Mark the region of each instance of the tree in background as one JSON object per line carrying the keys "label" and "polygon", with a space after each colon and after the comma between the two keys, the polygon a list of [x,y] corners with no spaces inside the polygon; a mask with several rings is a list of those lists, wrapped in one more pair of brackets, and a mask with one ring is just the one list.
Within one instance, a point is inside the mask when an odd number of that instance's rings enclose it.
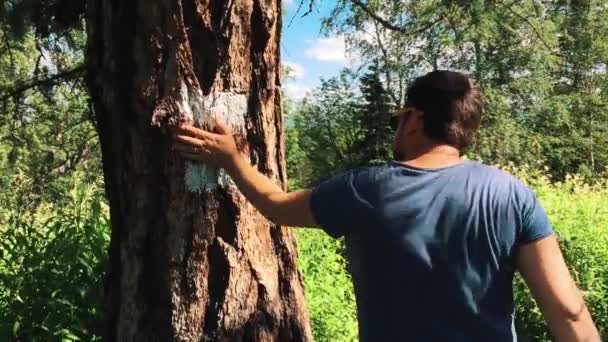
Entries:
{"label": "tree in background", "polygon": [[391,139],[394,133],[390,130],[389,120],[394,106],[381,81],[379,71],[374,63],[369,68],[368,72],[360,77],[361,104],[356,114],[356,120],[358,120],[361,126],[361,135],[358,141],[355,143],[354,150],[357,160],[357,166],[363,166],[384,163],[392,157]]}
{"label": "tree in background", "polygon": [[407,86],[415,77],[434,69],[455,69],[469,73],[478,81],[486,98],[486,110],[477,143],[467,152],[470,156],[492,163],[514,163],[535,166],[548,165],[552,176],[562,178],[567,174],[580,172],[589,177],[598,177],[608,165],[606,160],[607,98],[608,9],[601,0],[533,2],[485,1],[419,1],[415,2],[340,0],[324,22],[325,32],[345,35],[351,49],[366,63],[376,63],[383,83],[394,103],[401,107]]}
{"label": "tree in background", "polygon": [[604,1],[587,0],[583,1],[556,1],[547,10],[560,34],[557,40],[560,60],[558,71],[553,75],[554,85],[552,93],[547,96],[538,113],[529,123],[538,130],[537,137],[546,141],[542,146],[548,165],[551,169],[562,170],[566,173],[579,173],[588,177],[602,173],[608,164],[608,97],[608,9]]}
{"label": "tree in background", "polygon": [[0,341],[95,340],[98,326],[98,308],[108,237],[106,217],[107,209],[103,200],[103,181],[100,171],[101,160],[93,113],[89,105],[84,78],[83,60],[85,36],[79,16],[66,16],[75,6],[84,9],[84,2],[46,1],[5,1],[0,4],[0,237]]}
{"label": "tree in background", "polygon": [[295,181],[303,187],[309,186],[326,178],[351,168],[382,163],[391,157],[392,150],[390,145],[393,132],[389,128],[389,118],[393,105],[379,78],[378,70],[372,65],[367,69],[366,73],[360,76],[353,70],[343,69],[339,76],[321,81],[321,85],[308,97],[293,109],[292,117],[293,125],[288,131],[288,155],[297,166],[291,168]]}
{"label": "tree in background", "polygon": [[[3,204],[18,212],[26,212],[34,208],[43,200],[62,202],[63,191],[71,182],[70,178],[76,171],[85,175],[94,175],[100,164],[100,157],[93,120],[93,114],[90,109],[83,78],[83,50],[85,41],[83,30],[71,29],[74,23],[66,22],[44,25],[44,17],[54,12],[52,8],[46,8],[51,12],[42,14],[34,2],[18,1],[0,3],[0,110],[0,137],[2,144],[0,151],[0,186],[4,188],[12,187],[22,190],[25,195]],[[97,178],[93,176],[89,181],[94,183]],[[51,27],[55,30],[53,34],[48,33]]]}
{"label": "tree in background", "polygon": [[298,168],[306,168],[308,179],[302,180],[307,186],[324,178],[357,165],[355,146],[362,133],[361,123],[357,119],[361,101],[356,86],[356,75],[353,71],[345,69],[336,77],[326,80],[322,80],[319,88],[314,90],[311,96],[305,99],[293,115],[294,130],[297,131],[297,147],[306,155],[305,164]]}

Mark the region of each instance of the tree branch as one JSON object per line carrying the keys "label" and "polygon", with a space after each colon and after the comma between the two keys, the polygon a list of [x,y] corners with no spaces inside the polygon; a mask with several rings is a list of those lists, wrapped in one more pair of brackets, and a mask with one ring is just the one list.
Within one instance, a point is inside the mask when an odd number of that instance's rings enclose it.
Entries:
{"label": "tree branch", "polygon": [[379,23],[387,29],[398,32],[408,35],[414,35],[419,34],[424,32],[437,23],[441,20],[441,17],[433,21],[427,23],[421,27],[415,30],[411,30],[406,28],[397,26],[391,23],[387,20],[383,18],[370,9],[366,4],[359,0],[351,0],[352,3],[357,6],[370,16],[373,19]]}
{"label": "tree branch", "polygon": [[82,76],[84,69],[84,65],[82,64],[77,66],[72,69],[61,72],[51,76],[47,78],[41,79],[35,78],[22,84],[17,85],[13,88],[4,89],[0,94],[0,101],[3,102],[12,97],[17,96],[30,89],[42,86],[49,85],[53,85],[60,81],[72,79]]}
{"label": "tree branch", "polygon": [[12,51],[11,43],[7,33],[5,31],[3,27],[2,31],[4,43],[5,43],[11,66],[13,68],[15,68],[15,59],[13,54]]}
{"label": "tree branch", "polygon": [[398,107],[399,103],[397,98],[392,90],[392,78],[389,71],[387,66],[390,62],[390,58],[387,50],[383,43],[378,26],[378,22],[374,20],[374,30],[377,42],[380,49],[385,60],[384,72],[385,74],[387,84],[387,88],[389,95],[393,101]]}
{"label": "tree branch", "polygon": [[302,14],[301,18],[302,18],[312,13],[314,5],[316,0],[301,0],[296,11],[289,22],[288,27],[290,27],[292,23],[295,18],[299,13],[304,5],[305,2],[308,1],[308,8],[304,14]]}
{"label": "tree branch", "polygon": [[537,37],[546,48],[548,49],[550,53],[558,57],[564,57],[558,52],[554,51],[554,50],[545,40],[541,33],[536,26],[531,23],[528,18],[524,16],[512,8],[512,6],[517,2],[513,2],[513,3],[507,6],[505,6],[507,10],[525,22],[533,31]]}

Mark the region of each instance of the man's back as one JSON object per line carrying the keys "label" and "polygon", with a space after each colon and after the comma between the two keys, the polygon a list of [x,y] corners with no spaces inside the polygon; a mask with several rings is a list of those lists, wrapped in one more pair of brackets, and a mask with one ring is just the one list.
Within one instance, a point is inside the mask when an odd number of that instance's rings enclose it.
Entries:
{"label": "man's back", "polygon": [[453,166],[436,169],[420,169],[393,162],[384,166],[359,169],[328,181],[313,190],[311,201],[312,210],[321,226],[333,237],[346,235],[349,263],[356,291],[361,341],[399,340],[460,341],[514,341],[512,282],[514,271],[514,248],[552,233],[544,212],[531,191],[513,177],[492,167],[468,160]]}

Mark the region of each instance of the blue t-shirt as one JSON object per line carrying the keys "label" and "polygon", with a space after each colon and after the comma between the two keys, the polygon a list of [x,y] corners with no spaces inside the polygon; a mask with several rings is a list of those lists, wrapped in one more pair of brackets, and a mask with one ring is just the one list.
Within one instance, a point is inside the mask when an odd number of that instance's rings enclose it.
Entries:
{"label": "blue t-shirt", "polygon": [[456,165],[434,169],[420,169],[394,162],[381,166],[360,168],[325,181],[312,190],[311,207],[317,222],[334,238],[345,236],[349,265],[355,289],[359,327],[359,340],[365,341],[515,341],[513,289],[514,253],[519,245],[550,235],[552,231],[546,215],[533,192],[514,177],[493,167],[472,161],[464,161]]}

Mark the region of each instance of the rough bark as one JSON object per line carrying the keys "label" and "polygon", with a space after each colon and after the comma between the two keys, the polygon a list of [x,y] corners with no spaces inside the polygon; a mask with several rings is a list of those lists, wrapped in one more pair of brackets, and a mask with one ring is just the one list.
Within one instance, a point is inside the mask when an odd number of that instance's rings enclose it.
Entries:
{"label": "rough bark", "polygon": [[[210,117],[223,117],[236,132],[243,155],[261,171],[285,188],[285,173],[279,73],[280,1],[271,0],[89,0],[87,7],[88,42],[87,55],[87,80],[94,105],[101,144],[107,195],[110,203],[112,229],[105,297],[105,341],[202,341],[309,341],[311,337],[297,265],[294,240],[288,229],[275,226],[262,217],[242,196],[225,175],[201,171],[201,165],[188,165],[170,150],[170,142],[165,127],[168,123],[189,120],[208,127]],[[211,189],[200,188],[210,174],[221,184]]]}

